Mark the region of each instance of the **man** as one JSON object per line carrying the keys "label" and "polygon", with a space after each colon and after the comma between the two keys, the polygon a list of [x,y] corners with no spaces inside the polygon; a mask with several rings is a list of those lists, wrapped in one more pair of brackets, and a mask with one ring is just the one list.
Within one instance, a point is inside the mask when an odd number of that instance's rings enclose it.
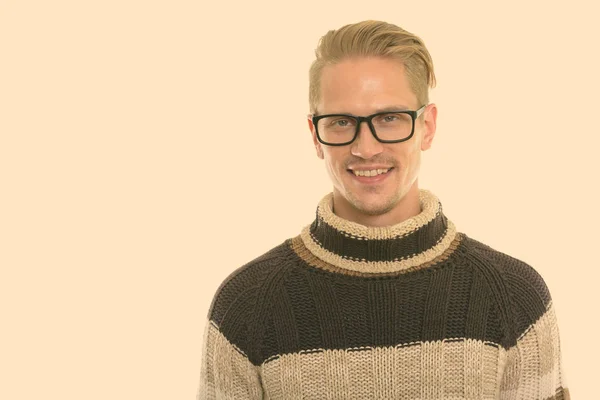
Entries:
{"label": "man", "polygon": [[431,58],[421,39],[394,25],[376,21],[365,21],[328,32],[320,41],[310,73],[310,109],[308,123],[318,158],[323,159],[333,184],[333,192],[323,197],[317,207],[315,220],[297,235],[233,272],[219,287],[211,305],[203,346],[199,399],[569,399],[569,394],[562,370],[559,333],[550,293],[541,276],[529,265],[461,233],[443,213],[440,200],[430,191],[417,187],[421,152],[430,148],[436,131],[436,105],[429,103],[428,90],[436,83]]}

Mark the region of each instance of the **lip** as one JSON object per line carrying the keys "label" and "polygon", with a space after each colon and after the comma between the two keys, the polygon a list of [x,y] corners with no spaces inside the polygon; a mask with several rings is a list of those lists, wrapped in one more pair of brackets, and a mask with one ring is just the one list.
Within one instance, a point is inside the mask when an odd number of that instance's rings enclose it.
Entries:
{"label": "lip", "polygon": [[380,165],[376,165],[364,166],[360,165],[362,166],[350,167],[348,169],[356,171],[363,171],[381,169],[389,169],[393,168],[390,166]]}
{"label": "lip", "polygon": [[[373,177],[359,176],[357,176],[350,170],[347,171],[355,180],[362,184],[378,184],[382,182],[388,178],[395,170],[395,168],[391,168],[388,172],[384,174],[380,174]],[[383,169],[387,169],[385,168],[380,168]],[[378,168],[374,168],[372,169],[376,169]]]}

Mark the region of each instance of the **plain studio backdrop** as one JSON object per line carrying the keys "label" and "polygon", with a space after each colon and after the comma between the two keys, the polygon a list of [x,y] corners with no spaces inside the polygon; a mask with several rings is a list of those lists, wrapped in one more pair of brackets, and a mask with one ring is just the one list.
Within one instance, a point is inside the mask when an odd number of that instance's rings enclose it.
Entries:
{"label": "plain studio backdrop", "polygon": [[332,187],[322,161],[317,158],[306,123],[309,67],[319,38],[329,30],[368,18],[390,21],[422,37],[432,56],[438,83],[430,98],[439,108],[437,133],[431,149],[424,152],[419,187],[433,190],[459,231],[532,265],[544,277],[556,305],[567,381],[575,399],[592,399],[597,393],[598,255],[598,112],[599,77],[597,11],[591,1],[429,2],[273,2],[133,1],[1,1],[0,5],[0,318],[0,399],[194,399],[198,385],[202,335],[210,303],[218,286],[232,271],[295,234],[312,221],[317,203]]}

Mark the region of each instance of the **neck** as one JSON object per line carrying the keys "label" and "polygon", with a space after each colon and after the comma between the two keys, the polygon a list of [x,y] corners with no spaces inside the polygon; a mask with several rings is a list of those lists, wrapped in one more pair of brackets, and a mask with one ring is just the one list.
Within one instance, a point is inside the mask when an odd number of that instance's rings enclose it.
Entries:
{"label": "neck", "polygon": [[443,213],[441,204],[437,197],[429,191],[420,189],[418,195],[420,212],[394,225],[380,226],[367,226],[343,218],[333,212],[333,192],[326,195],[319,203],[314,222],[304,228],[294,243],[297,253],[309,263],[326,269],[346,273],[385,274],[403,272],[424,267],[443,259],[455,249],[460,240],[454,225]]}

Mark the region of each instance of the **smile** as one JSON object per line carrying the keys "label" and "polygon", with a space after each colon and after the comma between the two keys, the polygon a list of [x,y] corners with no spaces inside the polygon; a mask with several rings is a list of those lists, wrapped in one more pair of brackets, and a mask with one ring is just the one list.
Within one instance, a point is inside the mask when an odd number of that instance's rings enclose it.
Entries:
{"label": "smile", "polygon": [[348,172],[354,179],[360,183],[365,184],[372,184],[379,183],[387,179],[394,169],[394,167],[387,169],[361,170],[348,170]]}
{"label": "smile", "polygon": [[374,176],[387,173],[390,169],[375,169],[373,170],[353,170],[354,175],[359,176]]}

